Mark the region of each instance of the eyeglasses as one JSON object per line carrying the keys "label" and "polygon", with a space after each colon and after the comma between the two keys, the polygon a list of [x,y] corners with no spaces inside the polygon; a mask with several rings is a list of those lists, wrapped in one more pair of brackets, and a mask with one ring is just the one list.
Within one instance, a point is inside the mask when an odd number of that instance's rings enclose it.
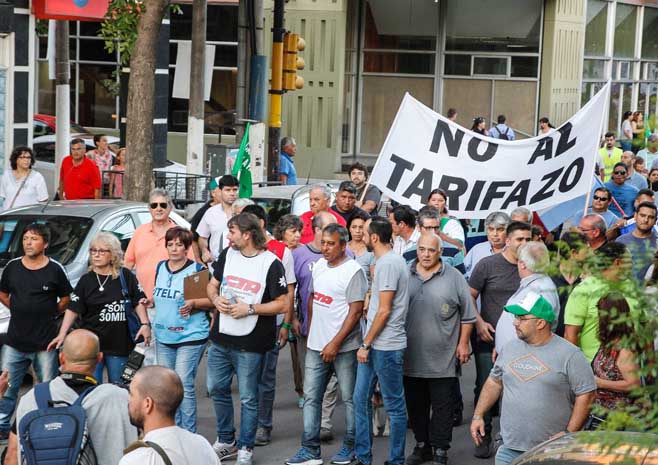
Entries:
{"label": "eyeglasses", "polygon": [[149,204],[149,206],[151,209],[155,209],[159,207],[163,209],[167,209],[169,206],[170,205],[166,202],[153,202]]}
{"label": "eyeglasses", "polygon": [[110,251],[112,250],[104,249],[90,248],[89,251],[90,255],[100,255],[104,254],[112,252]]}
{"label": "eyeglasses", "polygon": [[616,175],[625,175],[628,173],[625,171],[614,171],[613,174]]}
{"label": "eyeglasses", "polygon": [[440,226],[420,226],[424,229],[428,230],[432,230],[436,231],[440,230]]}
{"label": "eyeglasses", "polygon": [[516,315],[515,314],[514,319],[518,321],[521,321],[536,320],[541,318],[534,317],[526,318],[522,318],[524,317],[520,315]]}
{"label": "eyeglasses", "polygon": [[30,159],[31,161],[32,157],[31,155],[22,155],[16,158],[21,159]]}
{"label": "eyeglasses", "polygon": [[609,198],[605,197],[602,197],[595,195],[593,197],[594,200],[603,201],[609,201]]}

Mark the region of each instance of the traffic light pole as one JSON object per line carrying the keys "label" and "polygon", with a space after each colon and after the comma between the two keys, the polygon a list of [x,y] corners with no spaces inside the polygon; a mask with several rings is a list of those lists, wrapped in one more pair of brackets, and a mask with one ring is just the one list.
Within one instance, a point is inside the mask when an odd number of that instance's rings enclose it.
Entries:
{"label": "traffic light pole", "polygon": [[267,181],[279,181],[279,165],[280,149],[281,127],[281,119],[283,88],[283,53],[284,23],[284,0],[274,0],[273,25],[272,31],[273,35],[271,61],[270,115],[269,122],[268,145],[267,176]]}

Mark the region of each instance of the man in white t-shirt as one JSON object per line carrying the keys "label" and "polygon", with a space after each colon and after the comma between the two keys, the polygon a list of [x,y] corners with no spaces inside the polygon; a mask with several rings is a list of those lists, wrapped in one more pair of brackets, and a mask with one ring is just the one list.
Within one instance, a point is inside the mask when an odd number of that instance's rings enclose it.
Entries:
{"label": "man in white t-shirt", "polygon": [[368,286],[367,279],[363,270],[358,263],[345,255],[349,234],[347,229],[337,224],[329,224],[322,231],[322,256],[313,267],[308,310],[309,330],[307,347],[304,384],[304,431],[302,437],[302,446],[295,455],[285,462],[289,465],[322,465],[320,437],[322,401],[331,371],[335,372],[346,409],[346,429],[342,447],[331,459],[331,464],[344,465],[351,463],[354,458],[354,446],[355,424],[352,396],[356,380],[356,352],[362,342],[359,323]]}
{"label": "man in white t-shirt", "polygon": [[202,436],[176,426],[175,414],[183,398],[183,385],[175,371],[161,366],[148,366],[140,369],[131,383],[128,409],[131,423],[145,432],[142,440],[134,443],[126,449],[126,455],[120,460],[119,465],[161,465],[166,463],[163,456],[167,457],[173,465],[220,465],[220,461],[209,442]]}
{"label": "man in white t-shirt", "polygon": [[199,236],[199,246],[202,260],[205,264],[216,260],[222,250],[222,234],[227,228],[227,222],[232,216],[232,204],[237,200],[239,183],[237,178],[231,175],[223,175],[218,182],[218,187],[220,190],[221,202],[208,209],[202,218],[197,227],[196,231]]}

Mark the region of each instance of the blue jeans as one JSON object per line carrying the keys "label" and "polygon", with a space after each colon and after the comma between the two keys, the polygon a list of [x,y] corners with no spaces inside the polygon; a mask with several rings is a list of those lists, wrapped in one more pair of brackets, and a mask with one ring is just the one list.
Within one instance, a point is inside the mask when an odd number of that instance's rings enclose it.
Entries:
{"label": "blue jeans", "polygon": [[25,375],[31,363],[40,382],[49,381],[58,375],[59,365],[57,351],[48,352],[44,351],[34,352],[21,352],[6,344],[2,347],[2,368],[9,371],[9,387],[0,401],[0,431],[7,432],[10,430],[10,421],[15,409],[18,393]]}
{"label": "blue jeans", "polygon": [[[620,142],[621,149],[624,151],[631,151],[632,149],[632,141],[627,139],[621,139]],[[651,168],[649,167],[648,167],[649,169]]]}
{"label": "blue jeans", "polygon": [[184,391],[184,397],[176,413],[176,425],[196,434],[197,426],[197,406],[195,392],[195,379],[200,361],[206,346],[206,343],[201,344],[176,347],[172,347],[156,341],[156,348],[157,358],[160,364],[175,371],[179,376],[182,382]]}
{"label": "blue jeans", "polygon": [[495,458],[495,465],[508,465],[512,462],[518,457],[524,453],[524,451],[520,451],[507,448],[502,444],[498,449]]}
{"label": "blue jeans", "polygon": [[323,361],[319,351],[307,349],[305,362],[304,393],[305,400],[303,410],[304,431],[302,437],[302,446],[320,456],[320,434],[323,399],[327,385],[332,373],[335,372],[341,392],[341,396],[346,408],[346,425],[343,445],[350,449],[354,449],[355,426],[353,396],[356,380],[357,363],[356,356],[356,350],[337,354],[335,361],[328,363]]}
{"label": "blue jeans", "polygon": [[233,375],[237,376],[240,401],[241,405],[240,421],[240,434],[237,444],[238,449],[245,447],[253,449],[258,418],[258,381],[264,354],[243,351],[211,342],[208,350],[207,371],[207,387],[213,403],[216,415],[216,427],[218,440],[222,443],[231,443],[235,439],[234,414],[231,392],[231,386]]}
{"label": "blue jeans", "polygon": [[276,377],[276,371],[279,353],[279,345],[277,344],[275,348],[264,354],[262,366],[259,376],[258,385],[258,426],[270,430],[272,429],[273,405],[275,397]]}
{"label": "blue jeans", "polygon": [[388,461],[389,465],[403,465],[407,430],[407,414],[403,383],[403,368],[404,350],[383,351],[371,349],[369,353],[368,363],[358,363],[356,384],[353,397],[356,429],[355,452],[358,459],[365,465],[370,465],[372,461],[372,397],[376,383],[378,379],[383,399],[384,407],[390,419],[389,456]]}
{"label": "blue jeans", "polygon": [[104,368],[107,368],[108,380],[109,383],[120,383],[123,369],[128,358],[127,356],[122,356],[104,355],[102,361],[98,364],[97,364],[94,376],[99,383],[102,383],[103,379],[103,374]]}

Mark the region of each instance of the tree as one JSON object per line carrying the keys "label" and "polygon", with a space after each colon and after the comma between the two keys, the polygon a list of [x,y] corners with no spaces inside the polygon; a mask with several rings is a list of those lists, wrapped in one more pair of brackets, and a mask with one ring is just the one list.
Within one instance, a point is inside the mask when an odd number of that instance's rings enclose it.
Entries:
{"label": "tree", "polygon": [[[169,7],[169,0],[113,0],[110,4],[106,18],[101,29],[101,35],[105,40],[105,48],[111,52],[119,49],[122,59],[122,66],[129,63],[130,67],[126,116],[126,147],[128,153],[124,183],[125,198],[138,201],[147,201],[149,192],[153,185],[152,175],[153,127],[156,53],[161,24]],[[181,10],[174,6],[177,12]]]}

